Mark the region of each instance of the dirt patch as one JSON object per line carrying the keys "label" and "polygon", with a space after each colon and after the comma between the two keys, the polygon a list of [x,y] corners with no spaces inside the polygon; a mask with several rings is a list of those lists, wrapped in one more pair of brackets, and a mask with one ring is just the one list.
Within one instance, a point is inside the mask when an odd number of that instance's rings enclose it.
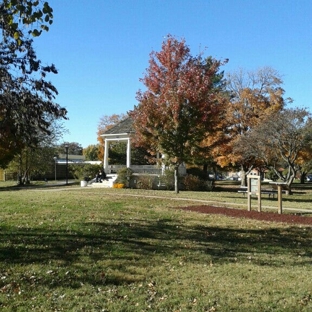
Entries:
{"label": "dirt patch", "polygon": [[312,217],[305,216],[301,215],[287,214],[281,214],[270,212],[263,212],[251,211],[236,209],[203,205],[199,206],[191,206],[179,208],[183,210],[192,211],[200,213],[213,214],[219,214],[231,217],[238,218],[245,218],[263,221],[275,222],[279,222],[291,224],[295,224],[308,225],[312,226]]}

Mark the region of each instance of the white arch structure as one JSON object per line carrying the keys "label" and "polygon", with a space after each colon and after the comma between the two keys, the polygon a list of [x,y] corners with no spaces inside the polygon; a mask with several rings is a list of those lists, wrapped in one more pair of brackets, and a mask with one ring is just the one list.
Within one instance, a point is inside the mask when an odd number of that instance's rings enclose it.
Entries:
{"label": "white arch structure", "polygon": [[127,143],[126,156],[126,167],[129,168],[131,167],[131,139],[129,133],[122,133],[120,134],[103,134],[102,136],[104,139],[104,163],[103,161],[104,166],[104,170],[106,173],[110,173],[108,160],[109,156],[109,144],[113,142],[117,142],[122,141]]}
{"label": "white arch structure", "polygon": [[[125,164],[127,168],[131,168],[138,172],[149,172],[151,173],[162,172],[164,168],[160,168],[156,165],[147,165],[137,166],[139,165],[133,166],[131,164],[131,135],[134,135],[132,124],[132,118],[128,117],[117,124],[113,127],[109,129],[102,135],[104,142],[104,156],[103,165],[105,173],[111,173],[111,168],[108,162],[109,158],[109,144],[113,142],[117,142],[122,141],[127,143],[126,156],[126,164]],[[179,169],[181,174],[186,174],[186,169],[183,164]],[[157,158],[160,156],[157,154]]]}

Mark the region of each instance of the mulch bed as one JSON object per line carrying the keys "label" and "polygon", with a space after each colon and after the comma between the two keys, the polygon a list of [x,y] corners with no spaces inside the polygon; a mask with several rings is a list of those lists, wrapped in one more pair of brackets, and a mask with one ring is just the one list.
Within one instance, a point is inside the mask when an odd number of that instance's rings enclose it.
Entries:
{"label": "mulch bed", "polygon": [[291,224],[312,225],[312,217],[305,216],[292,214],[280,214],[272,212],[267,212],[249,211],[245,210],[228,208],[211,206],[205,205],[199,206],[191,206],[179,208],[183,210],[192,211],[200,213],[211,214],[218,214],[225,215],[230,217],[239,218],[245,218],[258,220],[263,221],[275,222],[279,222]]}

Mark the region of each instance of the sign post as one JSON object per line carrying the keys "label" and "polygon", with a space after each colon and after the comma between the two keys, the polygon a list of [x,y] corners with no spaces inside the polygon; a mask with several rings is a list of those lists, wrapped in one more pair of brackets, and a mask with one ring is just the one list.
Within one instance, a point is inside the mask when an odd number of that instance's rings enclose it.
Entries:
{"label": "sign post", "polygon": [[251,211],[251,197],[252,195],[256,195],[258,198],[258,211],[261,212],[261,183],[260,176],[249,175],[247,176],[248,182],[248,187],[247,191],[248,199],[248,211]]}
{"label": "sign post", "polygon": [[282,214],[282,199],[283,185],[285,185],[284,183],[274,182],[270,182],[270,184],[273,184],[277,186],[278,194],[277,193],[278,203],[278,213],[281,214]]}

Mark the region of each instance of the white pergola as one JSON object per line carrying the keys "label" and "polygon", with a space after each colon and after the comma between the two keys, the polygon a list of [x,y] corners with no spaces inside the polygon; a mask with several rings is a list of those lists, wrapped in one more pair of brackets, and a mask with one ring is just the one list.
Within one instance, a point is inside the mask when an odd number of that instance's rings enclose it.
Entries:
{"label": "white pergola", "polygon": [[[110,166],[108,161],[109,159],[109,147],[110,143],[117,142],[127,142],[126,157],[126,162],[125,167],[134,169],[138,172],[159,172],[160,169],[161,173],[165,168],[163,165],[161,169],[156,165],[143,165],[131,166],[131,135],[135,135],[134,134],[132,126],[132,121],[130,117],[128,117],[113,127],[109,129],[103,134],[101,136],[104,141],[104,156],[103,165],[105,173],[111,173],[112,169],[121,166]],[[184,167],[179,169],[182,173],[186,172],[185,166],[181,166]],[[159,154],[157,154],[157,158],[159,158]]]}
{"label": "white pergola", "polygon": [[122,133],[118,134],[106,134],[100,135],[103,137],[104,141],[104,171],[110,174],[109,169],[109,165],[108,161],[109,155],[109,144],[113,142],[118,142],[122,141],[127,143],[126,156],[126,167],[129,168],[131,167],[131,143],[130,134],[128,133]]}
{"label": "white pergola", "polygon": [[131,141],[130,137],[133,132],[132,123],[132,118],[128,117],[118,123],[114,126],[106,131],[100,136],[103,138],[104,142],[104,161],[103,159],[104,167],[104,171],[107,173],[111,173],[111,172],[108,161],[109,157],[109,147],[110,143],[115,142],[126,142],[127,144],[126,157],[126,167],[129,168],[131,167]]}

